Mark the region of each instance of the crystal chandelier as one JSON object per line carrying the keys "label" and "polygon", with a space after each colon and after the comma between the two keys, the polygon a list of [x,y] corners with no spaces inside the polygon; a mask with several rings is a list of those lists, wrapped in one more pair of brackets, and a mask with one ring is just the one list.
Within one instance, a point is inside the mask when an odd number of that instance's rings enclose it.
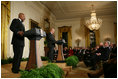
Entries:
{"label": "crystal chandelier", "polygon": [[102,20],[96,17],[96,13],[94,7],[94,5],[92,5],[91,18],[88,20],[86,20],[86,26],[91,30],[98,30],[100,27],[102,23]]}

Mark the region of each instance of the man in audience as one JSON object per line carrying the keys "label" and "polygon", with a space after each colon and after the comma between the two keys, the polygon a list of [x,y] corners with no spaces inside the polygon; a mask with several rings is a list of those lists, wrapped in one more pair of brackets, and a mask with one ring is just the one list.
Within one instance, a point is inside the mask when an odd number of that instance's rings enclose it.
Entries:
{"label": "man in audience", "polygon": [[89,65],[90,67],[92,63],[91,62],[91,54],[90,49],[86,49],[85,54],[83,56],[83,60],[85,64],[88,68]]}
{"label": "man in audience", "polygon": [[64,57],[65,58],[69,57],[68,56],[68,52],[69,52],[67,47],[64,47],[63,51]]}
{"label": "man in audience", "polygon": [[110,57],[111,58],[117,57],[117,48],[116,44],[113,44],[113,47],[111,52]]}
{"label": "man in audience", "polygon": [[74,54],[75,56],[78,52],[77,46],[76,48],[75,46],[73,50]]}
{"label": "man in audience", "polygon": [[82,61],[83,57],[83,54],[81,52],[82,49],[78,47],[77,50],[76,54],[74,54],[78,57],[79,61]]}
{"label": "man in audience", "polygon": [[89,70],[96,70],[97,66],[97,64],[100,64],[102,58],[101,54],[104,53],[103,43],[100,43],[100,46],[96,46],[96,47],[91,56],[91,58],[92,68]]}
{"label": "man in audience", "polygon": [[91,53],[91,59],[90,57],[91,64],[92,66],[90,70],[96,70],[96,65],[99,54],[98,50],[99,48],[99,46],[96,46],[95,50]]}
{"label": "man in audience", "polygon": [[58,51],[56,45],[54,48],[54,58],[52,59],[56,60],[57,59]]}
{"label": "man in audience", "polygon": [[107,61],[109,57],[110,51],[110,47],[109,46],[110,44],[107,40],[104,44],[104,51],[101,53],[102,61]]}

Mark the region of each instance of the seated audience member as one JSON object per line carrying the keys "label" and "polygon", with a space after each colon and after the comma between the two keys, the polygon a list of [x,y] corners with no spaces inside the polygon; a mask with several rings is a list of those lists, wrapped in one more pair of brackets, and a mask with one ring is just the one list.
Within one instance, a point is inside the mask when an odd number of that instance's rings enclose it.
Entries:
{"label": "seated audience member", "polygon": [[58,59],[57,58],[58,52],[57,47],[54,47],[54,60]]}
{"label": "seated audience member", "polygon": [[113,47],[110,55],[110,59],[115,58],[113,57],[117,57],[117,48],[116,44],[113,44]]}
{"label": "seated audience member", "polygon": [[83,55],[83,60],[85,64],[88,68],[89,65],[90,67],[92,63],[91,62],[91,54],[89,49],[88,48],[85,52],[84,57]]}
{"label": "seated audience member", "polygon": [[[108,52],[109,56],[107,61],[103,63],[103,67],[104,75],[105,78],[117,78],[117,47],[115,46],[114,45],[111,49],[113,50],[109,50],[109,49],[107,50],[111,52]],[[108,44],[110,45],[109,42]],[[109,47],[110,49],[110,46]]]}
{"label": "seated audience member", "polygon": [[74,54],[75,56],[78,52],[78,48],[76,47],[75,46],[73,50]]}
{"label": "seated audience member", "polygon": [[86,53],[84,52],[88,49],[87,48],[83,48],[82,52],[83,52],[84,55]]}
{"label": "seated audience member", "polygon": [[98,47],[96,47],[95,50],[94,49],[91,53],[91,56],[89,60],[90,60],[91,64],[92,68],[91,66],[90,70],[96,70],[96,61],[97,53],[96,55]]}
{"label": "seated audience member", "polygon": [[111,53],[113,49],[113,44],[112,42],[109,46],[110,50]]}
{"label": "seated audience member", "polygon": [[77,48],[77,52],[74,54],[78,57],[79,61],[81,61],[82,57],[80,50],[81,50],[78,46]]}
{"label": "seated audience member", "polygon": [[74,53],[71,46],[70,48],[69,46],[69,49],[68,56],[72,56]]}
{"label": "seated audience member", "polygon": [[63,50],[64,58],[67,58],[68,56],[68,48],[66,47],[65,46]]}
{"label": "seated audience member", "polygon": [[[104,74],[104,76],[105,78],[117,78],[117,56],[116,55],[115,56],[112,56],[112,55],[108,56],[110,52],[110,49],[109,49],[110,47],[109,45],[111,44],[109,42],[106,42],[104,43],[104,50],[101,51],[105,51],[101,53],[102,54],[102,57],[104,57],[103,55],[107,56],[105,58],[102,58],[103,61],[103,67],[98,71],[92,74],[88,73],[88,76],[92,78],[97,78],[100,77],[101,75]],[[114,53],[117,53],[117,47],[115,47]],[[113,52],[111,52],[112,54]],[[103,53],[104,53],[104,54]],[[112,57],[111,57],[112,56]]]}
{"label": "seated audience member", "polygon": [[101,59],[101,54],[100,47],[98,45],[95,53],[96,55],[95,54],[96,58],[96,62],[99,62]]}
{"label": "seated audience member", "polygon": [[[85,49],[84,48],[80,48],[80,50],[79,50],[79,55],[81,56],[78,59],[83,60],[84,57],[84,54],[83,53]],[[81,58],[80,58],[81,57]]]}
{"label": "seated audience member", "polygon": [[107,62],[103,63],[103,68],[102,68],[98,71],[92,74],[88,73],[88,76],[91,78],[97,78],[104,74],[104,78],[117,78],[117,58],[115,57],[116,58],[109,59]]}
{"label": "seated audience member", "polygon": [[[92,66],[93,67],[89,70],[96,70],[97,66],[97,64],[101,64],[100,63],[102,59],[102,58],[101,54],[104,53],[103,43],[100,43],[100,46],[96,46],[96,47],[91,58]],[[100,66],[99,65],[99,67],[100,67]]]}
{"label": "seated audience member", "polygon": [[54,54],[58,54],[58,50],[56,46],[54,49]]}
{"label": "seated audience member", "polygon": [[110,59],[106,62],[103,64],[104,77],[107,78],[117,78],[117,58],[116,57],[111,59]]}
{"label": "seated audience member", "polygon": [[[96,70],[97,66],[97,63],[98,65],[101,60],[101,50],[100,52],[101,47],[97,46],[96,47],[94,51],[93,49],[91,55],[90,59],[92,68],[89,70]],[[101,43],[101,45],[102,45],[102,44]]]}

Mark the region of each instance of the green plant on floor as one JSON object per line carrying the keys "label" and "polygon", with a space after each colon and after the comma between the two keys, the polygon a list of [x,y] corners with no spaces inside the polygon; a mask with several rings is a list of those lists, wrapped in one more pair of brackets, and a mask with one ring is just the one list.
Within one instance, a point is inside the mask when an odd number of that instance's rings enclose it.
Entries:
{"label": "green plant on floor", "polygon": [[6,59],[2,60],[4,59],[1,59],[1,64],[3,65],[4,64],[8,64],[8,60]]}
{"label": "green plant on floor", "polygon": [[24,78],[43,78],[40,74],[38,67],[37,69],[33,69],[30,71],[20,71],[21,76],[19,77]]}
{"label": "green plant on floor", "polygon": [[7,64],[12,63],[13,59],[14,58],[9,57],[8,59],[1,59],[1,64],[4,65],[2,64]]}
{"label": "green plant on floor", "polygon": [[41,60],[44,61],[50,61],[48,62],[52,61],[47,57],[45,57],[41,56]]}
{"label": "green plant on floor", "polygon": [[[9,57],[8,59],[1,59],[1,63],[2,65],[7,64],[8,64],[12,63],[13,59],[14,58]],[[50,59],[47,57],[41,57],[42,62],[43,61],[47,61],[50,62]],[[29,58],[22,58],[21,61],[28,61]]]}
{"label": "green plant on floor", "polygon": [[29,58],[22,58],[21,61],[28,61]]}
{"label": "green plant on floor", "polygon": [[21,73],[21,78],[62,78],[64,74],[64,71],[59,67],[55,64],[49,63],[48,65],[44,66],[43,66],[40,68],[32,69],[32,70],[28,72],[29,71],[23,71],[19,72]]}
{"label": "green plant on floor", "polygon": [[80,62],[79,61],[77,56],[71,56],[66,59],[66,63],[68,66],[72,66],[74,68],[78,66],[76,65]]}
{"label": "green plant on floor", "polygon": [[[3,65],[4,64],[8,64],[12,63],[13,59],[14,58],[9,57],[8,59],[1,59],[1,64]],[[21,61],[27,61],[29,59],[27,58],[22,58]]]}

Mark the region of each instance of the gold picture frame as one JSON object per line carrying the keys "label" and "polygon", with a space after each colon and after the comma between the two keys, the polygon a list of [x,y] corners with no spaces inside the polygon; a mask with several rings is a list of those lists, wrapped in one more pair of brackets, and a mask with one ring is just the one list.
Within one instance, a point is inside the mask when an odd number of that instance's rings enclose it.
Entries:
{"label": "gold picture frame", "polygon": [[48,33],[50,28],[50,23],[48,18],[46,19],[44,19],[44,29],[46,33]]}

